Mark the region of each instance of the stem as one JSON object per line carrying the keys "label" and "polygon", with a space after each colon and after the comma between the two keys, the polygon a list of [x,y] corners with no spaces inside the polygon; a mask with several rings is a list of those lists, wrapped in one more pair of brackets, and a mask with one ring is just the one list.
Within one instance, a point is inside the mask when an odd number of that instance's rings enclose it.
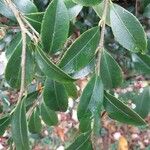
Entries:
{"label": "stem", "polygon": [[105,0],[104,7],[103,15],[99,23],[99,26],[101,26],[101,35],[99,45],[97,49],[98,54],[98,58],[97,67],[96,65],[97,70],[96,71],[97,75],[100,75],[100,68],[101,56],[104,46],[104,38],[105,32],[106,22],[107,12],[108,8],[109,0]]}
{"label": "stem", "polygon": [[14,14],[19,24],[21,30],[22,38],[22,48],[21,63],[21,83],[19,95],[18,99],[18,103],[20,102],[24,93],[25,87],[25,81],[26,75],[25,77],[26,71],[26,36],[27,30],[22,20],[21,21],[20,13],[12,2],[11,0],[5,0],[5,2],[12,11]]}

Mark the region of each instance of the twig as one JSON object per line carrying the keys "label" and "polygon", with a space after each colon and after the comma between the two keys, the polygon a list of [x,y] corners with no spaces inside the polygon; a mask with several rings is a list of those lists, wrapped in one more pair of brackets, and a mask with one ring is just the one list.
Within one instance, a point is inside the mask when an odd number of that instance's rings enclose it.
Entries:
{"label": "twig", "polygon": [[24,93],[25,87],[25,81],[26,75],[25,77],[26,71],[26,36],[27,30],[22,20],[21,21],[20,13],[12,2],[11,0],[5,0],[5,2],[12,11],[14,14],[19,24],[21,30],[22,38],[22,48],[21,63],[21,83],[19,95],[18,99],[18,103],[20,102]]}
{"label": "twig", "polygon": [[110,0],[105,0],[104,7],[103,15],[99,23],[99,26],[101,26],[101,35],[99,45],[97,49],[98,55],[98,60],[96,68],[97,75],[100,75],[100,69],[101,55],[102,52],[104,47],[104,38],[105,32],[106,22],[107,12],[109,1]]}

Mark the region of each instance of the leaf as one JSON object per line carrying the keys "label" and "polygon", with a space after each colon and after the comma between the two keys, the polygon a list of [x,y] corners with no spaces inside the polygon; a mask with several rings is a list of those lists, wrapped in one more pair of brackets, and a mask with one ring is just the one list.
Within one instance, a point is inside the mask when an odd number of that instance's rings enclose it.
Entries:
{"label": "leaf", "polygon": [[36,56],[36,60],[42,72],[51,79],[54,80],[61,82],[72,82],[76,80],[73,79],[68,75],[61,70],[61,69],[51,62],[44,52],[40,47],[37,47],[35,55]]}
{"label": "leaf", "polygon": [[82,5],[76,4],[71,0],[64,0],[64,2],[67,8],[69,16],[69,19],[72,20],[77,16],[82,9],[84,7],[80,6]]}
{"label": "leaf", "polygon": [[57,125],[58,121],[58,119],[57,115],[54,111],[50,109],[43,103],[42,102],[41,109],[41,115],[42,119],[47,125],[52,126]]}
{"label": "leaf", "polygon": [[64,86],[67,92],[69,97],[71,97],[75,99],[78,97],[78,93],[76,85],[73,83],[67,83],[65,84],[64,85]]}
{"label": "leaf", "polygon": [[[7,82],[11,87],[16,88],[20,88],[21,78],[21,60],[22,50],[21,48],[22,42],[16,46],[11,56],[8,61],[5,72],[5,78]],[[26,76],[25,80],[26,84],[25,82],[26,85],[30,83],[33,79],[34,63],[34,62],[30,49],[29,51],[29,47],[27,45],[26,56]]]}
{"label": "leaf", "polygon": [[91,0],[93,1],[89,0],[73,0],[74,2],[80,4],[84,6],[93,6],[98,4],[102,1],[100,0]]}
{"label": "leaf", "polygon": [[80,134],[68,148],[65,149],[67,150],[93,150],[91,141],[90,140],[90,132],[88,132]]}
{"label": "leaf", "polygon": [[134,110],[143,118],[145,118],[148,114],[150,110],[150,98],[149,100],[150,96],[150,87],[148,86],[149,87],[145,87],[143,92],[138,95],[137,95],[134,97],[133,98],[134,101],[132,102],[134,102],[136,106]]}
{"label": "leaf", "polygon": [[150,56],[148,55],[143,55],[139,53],[137,54],[132,54],[132,59],[134,63],[135,69],[140,72],[147,74],[150,74]]}
{"label": "leaf", "polygon": [[131,109],[121,101],[110,94],[105,92],[104,102],[104,106],[106,110],[108,113],[108,114],[111,118],[116,120],[127,124],[140,125],[146,125],[146,123],[136,112]]}
{"label": "leaf", "polygon": [[61,47],[64,43],[67,38],[69,29],[69,18],[67,9],[63,1],[64,0],[53,0],[49,5],[46,10],[43,18],[41,30],[41,36],[42,44],[44,48],[44,51],[48,53],[54,53],[60,50]]}
{"label": "leaf", "polygon": [[22,49],[22,40],[21,33],[17,33],[13,38],[12,41],[11,41],[6,49],[6,53],[5,53],[8,60],[10,58],[13,53],[16,49]]}
{"label": "leaf", "polygon": [[68,106],[68,97],[66,92],[65,89],[64,85],[59,83],[47,78],[45,82],[43,94],[44,101],[47,107],[52,110],[57,111],[63,111],[65,112],[67,110]]}
{"label": "leaf", "polygon": [[123,77],[122,71],[119,65],[118,64],[110,54],[105,50],[103,50],[101,58],[100,69],[101,76],[102,80],[103,83],[105,88],[108,89],[116,88],[117,87],[122,83]]}
{"label": "leaf", "polygon": [[146,35],[142,26],[136,17],[132,14],[120,6],[116,4],[111,4],[110,7],[110,17],[111,27],[114,35],[116,39],[122,46],[128,50],[132,51],[133,52],[140,52],[144,53],[145,52],[147,48],[147,44]]}
{"label": "leaf", "polygon": [[[93,6],[93,8],[97,15],[101,18],[102,18],[104,7],[104,2],[103,0],[100,4]],[[106,23],[109,27],[110,25],[110,6],[108,6],[107,14],[106,19]]]}
{"label": "leaf", "polygon": [[41,24],[43,17],[44,13],[42,12],[38,12],[34,13],[26,14],[25,17],[33,27],[33,28],[39,32],[41,31]]}
{"label": "leaf", "polygon": [[[20,0],[22,1],[18,0],[12,0],[13,4],[14,3],[18,10],[25,14],[28,13],[32,13],[37,12],[37,9],[33,2],[29,0]],[[0,0],[0,13],[4,16],[15,21],[16,21],[15,17],[11,10],[5,5],[4,0]]]}
{"label": "leaf", "polygon": [[5,116],[1,118],[0,119],[0,135],[1,137],[4,133],[6,129],[10,123],[10,116]]}
{"label": "leaf", "polygon": [[79,103],[77,112],[78,118],[80,121],[83,118],[88,118],[93,117],[96,113],[100,112],[102,106],[103,100],[103,86],[102,81],[100,77],[96,75],[94,75],[90,80],[84,90],[82,94],[80,99],[80,103]]}
{"label": "leaf", "polygon": [[81,35],[69,48],[62,59],[59,65],[65,72],[69,73],[73,73],[80,70],[81,69],[87,65],[91,60],[94,57],[96,49],[98,45],[100,36],[99,29],[99,27],[95,27],[91,29],[90,29]]}
{"label": "leaf", "polygon": [[80,132],[84,133],[90,131],[91,129],[91,125],[92,119],[89,117],[85,118],[82,118],[80,121],[79,127],[80,131]]}
{"label": "leaf", "polygon": [[39,114],[38,109],[35,109],[32,113],[32,114],[29,120],[29,125],[28,123],[29,130],[30,132],[35,134],[36,133],[40,133],[41,131],[42,126],[40,116],[39,118]]}
{"label": "leaf", "polygon": [[147,5],[144,11],[144,14],[143,15],[148,18],[150,18],[150,2],[149,5]]}
{"label": "leaf", "polygon": [[29,140],[27,128],[26,115],[26,113],[24,103],[24,99],[22,99],[18,104],[13,114],[11,122],[12,130],[12,137],[16,147],[16,150],[27,150],[31,149],[29,147]]}

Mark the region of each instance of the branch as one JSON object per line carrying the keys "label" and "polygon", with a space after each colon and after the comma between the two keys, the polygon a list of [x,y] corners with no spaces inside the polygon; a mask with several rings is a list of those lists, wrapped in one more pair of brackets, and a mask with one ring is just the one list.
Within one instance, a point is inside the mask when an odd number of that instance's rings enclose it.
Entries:
{"label": "branch", "polygon": [[97,75],[100,75],[100,69],[101,55],[102,52],[104,47],[104,38],[105,32],[106,22],[107,12],[108,8],[109,0],[105,0],[104,4],[104,8],[103,15],[99,23],[99,26],[101,26],[101,35],[99,45],[97,49],[98,55],[98,60],[96,68],[97,68],[96,73],[97,71]]}
{"label": "branch", "polygon": [[21,83],[19,95],[18,100],[18,102],[20,102],[24,93],[25,89],[25,81],[26,75],[25,77],[26,73],[26,36],[27,30],[20,16],[20,13],[15,6],[11,0],[5,0],[6,5],[11,9],[15,16],[19,24],[21,30],[22,38],[22,49],[21,64]]}

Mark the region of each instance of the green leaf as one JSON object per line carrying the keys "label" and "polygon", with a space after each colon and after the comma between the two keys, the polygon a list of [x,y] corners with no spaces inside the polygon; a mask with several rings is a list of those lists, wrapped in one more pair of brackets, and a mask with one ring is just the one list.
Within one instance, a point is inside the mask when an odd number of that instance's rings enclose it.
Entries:
{"label": "green leaf", "polygon": [[24,99],[22,99],[17,106],[13,114],[11,122],[12,130],[12,137],[16,147],[16,150],[27,150],[31,149],[29,147],[29,140],[27,126],[26,117],[26,113],[24,103]]}
{"label": "green leaf", "polygon": [[93,6],[98,4],[102,1],[100,0],[73,0],[74,2],[80,4],[84,6]]}
{"label": "green leaf", "polygon": [[6,53],[5,53],[8,60],[10,58],[13,53],[16,49],[22,49],[22,40],[21,33],[17,33],[13,38],[12,41],[11,41],[6,49]]}
{"label": "green leaf", "polygon": [[80,6],[82,5],[76,4],[71,0],[64,0],[64,2],[67,8],[69,16],[69,19],[72,20],[77,16],[82,9],[84,7]]}
{"label": "green leaf", "polygon": [[60,50],[61,46],[64,44],[66,39],[67,39],[69,28],[69,18],[67,9],[63,1],[64,0],[53,0],[49,5],[46,10],[43,18],[41,30],[41,38],[44,49],[45,52],[49,53],[54,53]]}
{"label": "green leaf", "polygon": [[[8,61],[5,72],[5,78],[9,85],[14,88],[20,88],[21,78],[21,63],[22,47],[21,49],[22,45],[22,42],[20,42],[15,48],[11,56]],[[26,60],[26,76],[25,81],[26,83],[24,84],[28,85],[33,79],[34,63],[34,61],[30,50],[27,45]]]}
{"label": "green leaf", "polygon": [[147,6],[144,11],[144,14],[143,14],[145,17],[150,18],[150,4],[148,5]]}
{"label": "green leaf", "polygon": [[[104,1],[103,1],[98,5],[93,6],[93,8],[97,15],[101,18],[102,18],[104,7]],[[108,6],[107,14],[106,19],[106,23],[109,27],[110,25],[110,6]]]}
{"label": "green leaf", "polygon": [[35,55],[36,55],[36,60],[42,72],[48,77],[53,80],[55,80],[61,82],[71,82],[76,81],[70,77],[70,76],[65,73],[58,67],[53,63],[50,60],[46,55],[46,53],[44,53],[40,47],[37,47]]}
{"label": "green leaf", "polygon": [[59,65],[65,72],[69,73],[73,73],[80,70],[81,69],[87,65],[91,60],[94,57],[96,49],[98,45],[100,36],[99,29],[99,27],[95,27],[91,29],[90,29],[81,35],[69,48],[66,52]]}
{"label": "green leaf", "polygon": [[144,55],[137,53],[139,54],[132,54],[132,59],[134,63],[135,69],[138,71],[149,75],[150,73],[150,56],[148,55]]}
{"label": "green leaf", "polygon": [[44,101],[46,105],[46,107],[47,105],[49,109],[56,111],[66,111],[68,107],[68,96],[65,89],[64,85],[59,83],[47,78],[45,82],[45,84],[43,94]]}
{"label": "green leaf", "polygon": [[108,113],[108,114],[111,118],[116,120],[127,124],[140,125],[146,125],[146,123],[135,111],[131,109],[121,101],[110,94],[105,92],[104,105],[105,108]]}
{"label": "green leaf", "polygon": [[89,132],[84,133],[80,134],[68,148],[65,149],[67,150],[93,150],[91,141],[90,140],[90,134],[92,133]]}
{"label": "green leaf", "polygon": [[75,84],[73,83],[68,83],[64,84],[66,90],[68,94],[68,96],[76,99],[78,96],[78,92]]}
{"label": "green leaf", "polygon": [[41,31],[41,24],[43,17],[44,13],[42,12],[38,12],[34,13],[26,14],[25,17],[30,23],[34,28],[36,30],[39,32]]}
{"label": "green leaf", "polygon": [[83,92],[80,99],[80,103],[79,103],[77,112],[78,118],[80,121],[83,118],[87,118],[92,117],[97,113],[99,113],[101,109],[103,101],[103,86],[102,81],[100,77],[96,75],[94,75],[88,83]]}
{"label": "green leaf", "polygon": [[5,116],[1,118],[0,119],[0,136],[2,136],[4,134],[5,130],[8,126],[10,123],[10,116]]}
{"label": "green leaf", "polygon": [[80,131],[80,132],[84,133],[90,131],[91,130],[91,126],[92,118],[88,117],[86,118],[82,118],[80,121],[79,127]]}
{"label": "green leaf", "polygon": [[110,15],[111,27],[114,35],[116,39],[122,46],[128,50],[132,51],[133,52],[140,52],[144,53],[147,49],[147,42],[146,35],[142,26],[136,17],[125,9],[120,6],[116,4],[111,4],[110,7]]}
{"label": "green leaf", "polygon": [[104,85],[104,86],[106,89],[110,89],[118,87],[122,82],[123,78],[122,75],[122,71],[119,65],[118,64],[110,54],[105,50],[103,50],[101,58],[100,70],[102,81]]}
{"label": "green leaf", "polygon": [[50,109],[43,103],[42,102],[41,109],[41,115],[42,119],[48,126],[52,126],[57,125],[58,121],[58,119],[57,115],[54,111]]}
{"label": "green leaf", "polygon": [[148,114],[150,110],[150,86],[146,87],[145,87],[143,92],[137,95],[132,99],[134,99],[133,103],[134,102],[136,106],[134,110],[143,118],[145,118]]}
{"label": "green leaf", "polygon": [[29,130],[30,132],[35,134],[36,133],[40,133],[41,131],[42,126],[40,116],[39,118],[39,114],[38,109],[35,109],[32,113],[32,114],[29,120],[29,125],[28,123]]}
{"label": "green leaf", "polygon": [[[18,0],[12,0],[12,1],[15,5],[19,11],[23,12],[24,14],[28,13],[32,13],[37,12],[37,9],[35,5],[29,0],[20,0],[22,1]],[[0,13],[4,16],[15,21],[16,21],[15,17],[11,10],[5,5],[4,0],[0,0]]]}

